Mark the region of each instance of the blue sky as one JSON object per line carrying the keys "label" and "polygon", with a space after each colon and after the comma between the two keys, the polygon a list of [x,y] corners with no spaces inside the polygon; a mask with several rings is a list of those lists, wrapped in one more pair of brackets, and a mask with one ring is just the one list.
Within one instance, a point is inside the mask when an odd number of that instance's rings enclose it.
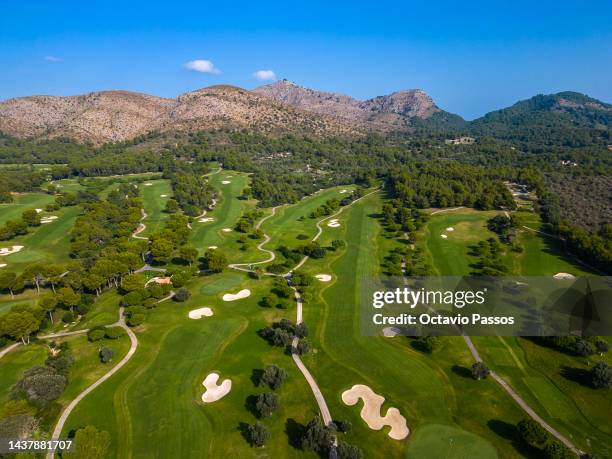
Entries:
{"label": "blue sky", "polygon": [[[0,17],[0,99],[33,94],[69,95],[104,89],[127,89],[168,97],[213,84],[225,83],[251,88],[263,83],[252,76],[258,70],[272,70],[278,78],[286,78],[311,88],[341,92],[360,98],[368,98],[401,89],[420,88],[428,92],[441,107],[470,119],[539,93],[575,90],[612,103],[612,1],[606,0],[572,1],[477,1],[324,2],[154,1],[144,2],[114,1],[31,1],[3,2]],[[196,60],[211,61],[194,65],[197,70],[214,70],[210,73],[187,69],[185,63]]]}

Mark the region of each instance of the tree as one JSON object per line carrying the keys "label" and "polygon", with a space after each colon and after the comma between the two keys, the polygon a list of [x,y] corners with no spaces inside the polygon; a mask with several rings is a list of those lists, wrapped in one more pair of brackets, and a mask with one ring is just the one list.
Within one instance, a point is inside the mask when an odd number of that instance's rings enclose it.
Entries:
{"label": "tree", "polygon": [[319,416],[315,416],[307,425],[304,431],[301,444],[303,449],[317,452],[321,454],[325,454],[333,443],[335,436],[335,430],[331,427],[325,426]]}
{"label": "tree", "polygon": [[151,247],[151,254],[153,258],[156,262],[162,263],[166,263],[170,261],[172,257],[174,251],[174,247],[172,242],[166,239],[162,238],[157,238],[152,241]]}
{"label": "tree", "polygon": [[598,388],[612,388],[612,367],[605,362],[600,360],[590,371],[591,381],[593,387]]}
{"label": "tree", "polygon": [[168,213],[173,214],[179,211],[179,207],[178,202],[174,199],[169,199],[166,204],[166,205],[165,211]]}
{"label": "tree", "polygon": [[344,442],[340,442],[336,448],[337,458],[340,459],[363,459],[363,453],[361,449],[353,445]]}
{"label": "tree", "polygon": [[41,224],[41,219],[39,213],[35,211],[37,210],[31,209],[30,209],[23,212],[21,217],[23,222],[27,225],[33,227],[42,225]]}
{"label": "tree", "polygon": [[128,293],[131,292],[142,289],[145,283],[145,282],[142,276],[138,274],[133,274],[128,276],[123,277],[121,283],[121,290]]}
{"label": "tree", "polygon": [[39,320],[30,312],[26,311],[21,312],[11,311],[0,318],[0,329],[2,333],[12,337],[15,339],[21,339],[24,345],[30,344],[30,335],[38,329],[40,324]]}
{"label": "tree", "polygon": [[258,447],[262,447],[267,441],[270,437],[269,431],[261,422],[257,422],[254,424],[248,426],[248,438],[250,442],[254,445]]}
{"label": "tree", "polygon": [[263,393],[258,396],[255,404],[255,408],[260,418],[270,417],[273,413],[279,406],[279,399],[276,393]]}
{"label": "tree", "polygon": [[58,303],[58,299],[56,295],[52,294],[47,294],[41,298],[38,304],[42,309],[48,313],[50,321],[53,325],[53,313]]}
{"label": "tree", "polygon": [[64,266],[57,264],[50,264],[45,267],[43,274],[51,285],[54,293],[55,293],[55,286],[59,281],[61,276],[65,271]]}
{"label": "tree", "polygon": [[78,430],[77,431],[74,438],[74,445],[70,452],[62,453],[62,457],[66,457],[68,459],[104,459],[107,455],[107,451],[110,445],[110,434],[105,431],[100,431],[92,426],[87,426]]}
{"label": "tree", "polygon": [[265,384],[269,386],[272,390],[276,390],[281,387],[287,378],[287,374],[285,370],[275,365],[268,365],[264,370],[260,380],[260,384]]}
{"label": "tree", "polygon": [[16,285],[18,285],[17,278],[18,280],[16,273],[8,271],[0,271],[0,290],[9,290],[12,300],[14,297],[14,290],[16,290]]}
{"label": "tree", "polygon": [[13,392],[19,398],[25,398],[29,401],[38,405],[45,406],[50,402],[59,398],[65,387],[67,382],[66,377],[60,374],[53,368],[46,366],[35,366],[25,372],[22,377],[13,388]]}
{"label": "tree", "polygon": [[186,262],[191,266],[197,259],[198,254],[198,250],[194,246],[190,245],[182,245],[179,250],[179,257]]}
{"label": "tree", "polygon": [[204,255],[201,260],[202,264],[202,269],[207,272],[216,273],[222,272],[227,264],[227,259],[224,253],[216,249],[206,251]]}
{"label": "tree", "polygon": [[106,332],[105,328],[101,326],[97,326],[88,331],[87,335],[88,339],[88,340],[92,342],[97,341],[105,337],[106,333]]}
{"label": "tree", "polygon": [[22,275],[23,278],[32,280],[36,286],[38,292],[40,292],[40,283],[44,280],[44,276],[45,266],[38,264],[34,264],[26,267]]}
{"label": "tree", "polygon": [[307,354],[310,350],[310,345],[307,339],[300,339],[297,344],[296,349],[297,354],[302,355]]}
{"label": "tree", "polygon": [[81,294],[77,293],[70,287],[64,287],[59,289],[57,293],[58,299],[61,304],[67,307],[72,311],[76,305],[78,305],[81,300]]}
{"label": "tree", "polygon": [[190,298],[191,294],[189,290],[185,288],[181,288],[177,290],[175,295],[174,298],[176,301],[182,302],[186,301]]}
{"label": "tree", "polygon": [[114,356],[114,352],[111,348],[104,347],[100,349],[99,353],[100,359],[102,363],[107,363],[111,361]]}
{"label": "tree", "polygon": [[351,431],[352,429],[352,424],[350,421],[346,420],[341,420],[335,422],[339,431],[343,433],[347,433]]}
{"label": "tree", "polygon": [[39,424],[38,420],[30,413],[17,413],[0,419],[0,438],[7,438],[23,440],[29,439],[38,428]]}
{"label": "tree", "polygon": [[532,446],[537,448],[541,448],[546,442],[548,438],[548,434],[544,428],[538,423],[531,419],[524,419],[517,424],[517,429],[522,439],[528,444]]}
{"label": "tree", "polygon": [[294,329],[294,335],[299,338],[301,339],[307,337],[309,333],[307,325],[303,322],[297,324]]}
{"label": "tree", "polygon": [[555,439],[550,439],[546,444],[543,449],[545,456],[549,459],[575,459],[576,455],[563,444],[559,441]]}
{"label": "tree", "polygon": [[472,377],[477,380],[483,379],[487,377],[490,373],[490,372],[489,368],[484,364],[485,363],[480,361],[473,364],[471,368]]}

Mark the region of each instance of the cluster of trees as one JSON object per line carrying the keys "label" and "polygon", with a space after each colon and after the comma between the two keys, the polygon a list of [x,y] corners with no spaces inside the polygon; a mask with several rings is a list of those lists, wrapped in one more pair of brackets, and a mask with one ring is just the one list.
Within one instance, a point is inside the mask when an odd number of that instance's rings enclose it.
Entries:
{"label": "cluster of trees", "polygon": [[480,241],[476,246],[472,247],[472,255],[479,257],[479,261],[475,265],[475,271],[471,273],[474,275],[493,276],[500,276],[504,275],[508,272],[508,268],[502,258],[503,253],[503,249],[499,241],[496,238],[492,237],[484,241]]}
{"label": "cluster of trees", "polygon": [[412,341],[412,345],[417,349],[423,352],[430,354],[434,352],[440,345],[440,340],[435,336],[429,335],[425,335],[427,336],[423,336],[415,337]]}
{"label": "cluster of trees", "polygon": [[263,236],[263,232],[260,230],[254,230],[257,220],[263,216],[263,212],[260,210],[252,210],[244,213],[240,218],[236,225],[235,229],[239,232],[244,233],[249,233],[253,231],[255,238],[260,238]]}
{"label": "cluster of trees", "polygon": [[265,296],[260,300],[259,304],[263,307],[271,308],[274,307],[281,309],[287,309],[293,296],[293,291],[284,278],[278,278],[274,280],[274,285],[269,294]]}
{"label": "cluster of trees", "polygon": [[202,174],[205,169],[197,166],[188,170],[183,165],[183,169],[175,170],[182,166],[176,163],[164,170],[164,178],[169,178],[173,189],[173,197],[185,214],[189,216],[197,216],[210,206],[215,195],[214,189],[210,186],[205,178]]}
{"label": "cluster of trees", "polygon": [[[295,325],[288,319],[282,319],[278,322],[276,322],[269,326],[259,330],[258,334],[271,345],[285,348],[287,350],[291,350],[299,354],[304,354],[310,351],[310,345],[307,339],[308,331],[306,324],[302,323]],[[298,342],[294,350],[292,344],[294,338],[298,338]]]}
{"label": "cluster of trees", "polygon": [[203,256],[200,260],[200,267],[203,272],[208,273],[219,273],[223,271],[227,265],[228,261],[226,255],[221,251],[217,249],[210,249],[205,252]]}
{"label": "cluster of trees", "polygon": [[301,441],[301,445],[304,450],[317,452],[321,457],[332,457],[331,451],[335,449],[335,457],[343,459],[363,459],[363,452],[357,447],[342,441],[334,448],[336,436],[338,430],[345,433],[351,430],[351,424],[347,421],[333,422],[327,427],[318,415],[305,426]]}
{"label": "cluster of trees", "polygon": [[19,220],[8,220],[0,229],[0,240],[2,241],[11,239],[17,236],[28,234],[28,228],[41,226],[41,218],[37,211],[33,209],[30,209],[23,212]]}
{"label": "cluster of trees", "polygon": [[488,229],[497,234],[500,241],[503,243],[515,246],[515,243],[520,225],[520,223],[516,215],[512,215],[509,217],[502,215],[498,215],[486,221]]}
{"label": "cluster of trees", "polygon": [[333,198],[328,200],[323,204],[317,207],[315,210],[310,213],[309,217],[313,219],[323,216],[327,216],[332,214],[340,208],[340,200]]}
{"label": "cluster of trees", "polygon": [[568,448],[554,437],[535,421],[531,419],[524,419],[517,424],[517,430],[521,439],[528,445],[536,449],[547,459],[576,459],[577,456]]}
{"label": "cluster of trees", "polygon": [[583,336],[583,337],[571,335],[569,336],[546,336],[533,338],[535,341],[546,346],[551,347],[571,355],[580,356],[587,356],[595,354],[602,354],[608,352],[609,348],[609,344],[604,338],[597,336]]}
{"label": "cluster of trees", "polygon": [[486,210],[503,208],[514,209],[516,205],[511,194],[502,181],[503,176],[494,170],[477,166],[465,165],[455,162],[415,162],[399,168],[390,169],[386,183],[391,197],[398,200],[401,206],[409,209],[418,208],[464,206]]}

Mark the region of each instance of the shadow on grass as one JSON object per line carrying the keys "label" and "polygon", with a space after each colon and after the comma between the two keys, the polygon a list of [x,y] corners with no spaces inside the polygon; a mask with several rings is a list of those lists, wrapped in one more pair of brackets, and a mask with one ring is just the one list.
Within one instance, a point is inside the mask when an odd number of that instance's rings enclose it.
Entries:
{"label": "shadow on grass", "polygon": [[261,383],[261,379],[264,373],[265,372],[261,369],[253,369],[252,372],[250,379],[255,387],[259,387]]}
{"label": "shadow on grass", "polygon": [[251,441],[248,429],[249,429],[249,424],[244,422],[239,422],[238,426],[238,430],[241,434],[242,436],[249,445],[253,446],[252,442]]}
{"label": "shadow on grass", "polygon": [[466,378],[473,379],[471,370],[468,368],[457,365],[453,365],[451,369],[453,372],[459,376]]}
{"label": "shadow on grass", "polygon": [[517,429],[515,425],[501,420],[493,419],[486,422],[489,429],[502,438],[511,441],[512,445],[517,452],[523,457],[531,459],[541,458],[543,453],[523,442],[520,437]]}
{"label": "shadow on grass", "polygon": [[245,409],[251,413],[254,416],[259,419],[259,413],[256,408],[257,396],[255,395],[248,395],[245,401]]}
{"label": "shadow on grass", "polygon": [[298,422],[291,418],[288,418],[285,424],[285,432],[287,436],[289,444],[295,449],[302,450],[301,444],[303,435],[305,431],[306,427]]}
{"label": "shadow on grass", "polygon": [[591,377],[588,370],[566,366],[562,366],[560,370],[561,376],[568,380],[575,382],[584,386],[591,387]]}

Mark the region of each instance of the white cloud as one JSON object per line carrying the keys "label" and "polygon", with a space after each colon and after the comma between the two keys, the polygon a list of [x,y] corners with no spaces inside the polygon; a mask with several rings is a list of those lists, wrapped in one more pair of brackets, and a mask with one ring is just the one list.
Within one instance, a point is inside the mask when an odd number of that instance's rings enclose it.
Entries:
{"label": "white cloud", "polygon": [[263,81],[270,80],[276,80],[277,78],[275,72],[272,70],[260,70],[253,73],[253,77],[256,79]]}
{"label": "white cloud", "polygon": [[56,56],[50,55],[44,57],[44,60],[51,62],[61,62],[64,60]]}
{"label": "white cloud", "polygon": [[185,63],[184,67],[189,70],[202,73],[215,74],[220,73],[220,70],[214,66],[214,64],[209,60],[197,59],[199,60],[193,60]]}

